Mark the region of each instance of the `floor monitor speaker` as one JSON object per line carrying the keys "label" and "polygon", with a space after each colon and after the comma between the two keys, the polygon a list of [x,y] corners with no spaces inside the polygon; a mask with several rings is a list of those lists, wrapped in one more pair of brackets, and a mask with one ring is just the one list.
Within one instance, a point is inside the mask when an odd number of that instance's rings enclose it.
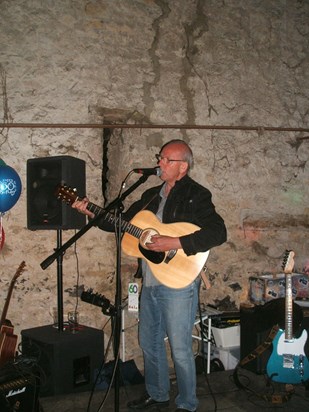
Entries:
{"label": "floor monitor speaker", "polygon": [[69,156],[56,156],[52,157],[28,159],[27,164],[27,227],[31,230],[45,230],[54,229],[58,230],[65,229],[79,229],[85,225],[86,219],[84,215],[79,213],[56,197],[55,192],[58,185],[67,185],[77,189],[78,196],[84,196],[86,191],[85,163],[83,160]]}

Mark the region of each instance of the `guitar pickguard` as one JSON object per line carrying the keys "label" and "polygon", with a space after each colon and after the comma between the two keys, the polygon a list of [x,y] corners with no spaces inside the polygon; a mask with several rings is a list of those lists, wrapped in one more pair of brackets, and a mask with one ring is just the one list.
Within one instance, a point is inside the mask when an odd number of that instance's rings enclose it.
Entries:
{"label": "guitar pickguard", "polygon": [[139,249],[142,254],[146,259],[155,264],[159,264],[163,262],[164,260],[164,263],[169,263],[173,258],[176,254],[177,252],[176,250],[172,250],[166,253],[164,252],[158,252],[149,250],[147,246],[148,243],[151,243],[151,237],[160,233],[154,229],[150,228],[146,228],[148,229],[144,229],[139,239]]}
{"label": "guitar pickguard", "polygon": [[155,264],[159,264],[163,262],[165,258],[165,253],[163,252],[158,252],[152,251],[141,246],[141,244],[138,245],[139,249],[143,256],[149,261]]}

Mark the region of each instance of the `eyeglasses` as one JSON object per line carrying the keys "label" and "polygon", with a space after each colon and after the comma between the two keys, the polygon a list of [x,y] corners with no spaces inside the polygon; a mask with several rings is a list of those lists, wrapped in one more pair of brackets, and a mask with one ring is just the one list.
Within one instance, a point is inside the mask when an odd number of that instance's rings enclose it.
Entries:
{"label": "eyeglasses", "polygon": [[172,162],[183,162],[186,160],[178,159],[169,159],[168,157],[164,157],[159,154],[156,154],[155,156],[158,162],[162,161],[163,163],[168,164]]}

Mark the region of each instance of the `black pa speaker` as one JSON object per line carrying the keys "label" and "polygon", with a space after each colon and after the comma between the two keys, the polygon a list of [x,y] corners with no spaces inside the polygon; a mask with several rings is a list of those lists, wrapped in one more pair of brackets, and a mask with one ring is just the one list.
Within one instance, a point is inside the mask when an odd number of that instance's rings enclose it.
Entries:
{"label": "black pa speaker", "polygon": [[52,325],[38,327],[21,331],[22,356],[25,358],[36,359],[38,366],[41,371],[40,397],[89,391],[92,389],[96,378],[96,373],[100,368],[104,358],[104,334],[102,330],[97,329],[80,325],[77,333],[73,333],[68,330],[60,331]]}
{"label": "black pa speaker", "polygon": [[85,163],[83,160],[69,156],[56,156],[54,157],[28,159],[27,164],[27,226],[29,230],[70,229],[79,229],[85,225],[86,219],[84,215],[79,213],[56,197],[55,193],[57,186],[65,184],[77,189],[78,196],[84,197],[86,191],[85,174]]}

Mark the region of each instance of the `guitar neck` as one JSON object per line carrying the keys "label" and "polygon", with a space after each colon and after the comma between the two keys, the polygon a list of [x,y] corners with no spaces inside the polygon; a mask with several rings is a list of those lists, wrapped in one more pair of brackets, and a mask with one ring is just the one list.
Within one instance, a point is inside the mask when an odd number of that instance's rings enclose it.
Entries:
{"label": "guitar neck", "polygon": [[[89,202],[87,208],[90,211],[96,215],[96,216],[101,215],[104,220],[113,225],[118,224],[119,220],[116,216],[109,212],[105,212],[105,210],[99,206],[91,202]],[[138,239],[141,237],[143,230],[134,225],[129,222],[122,220],[121,223],[121,227],[122,231],[126,232]]]}
{"label": "guitar neck", "polygon": [[1,327],[5,322],[9,305],[13,290],[15,284],[17,279],[23,271],[25,267],[25,261],[22,261],[17,270],[10,284],[10,285],[5,303],[2,313],[0,323]]}
{"label": "guitar neck", "polygon": [[292,275],[290,274],[286,274],[286,292],[285,313],[285,336],[286,340],[292,340],[293,338],[293,310],[292,289]]}

